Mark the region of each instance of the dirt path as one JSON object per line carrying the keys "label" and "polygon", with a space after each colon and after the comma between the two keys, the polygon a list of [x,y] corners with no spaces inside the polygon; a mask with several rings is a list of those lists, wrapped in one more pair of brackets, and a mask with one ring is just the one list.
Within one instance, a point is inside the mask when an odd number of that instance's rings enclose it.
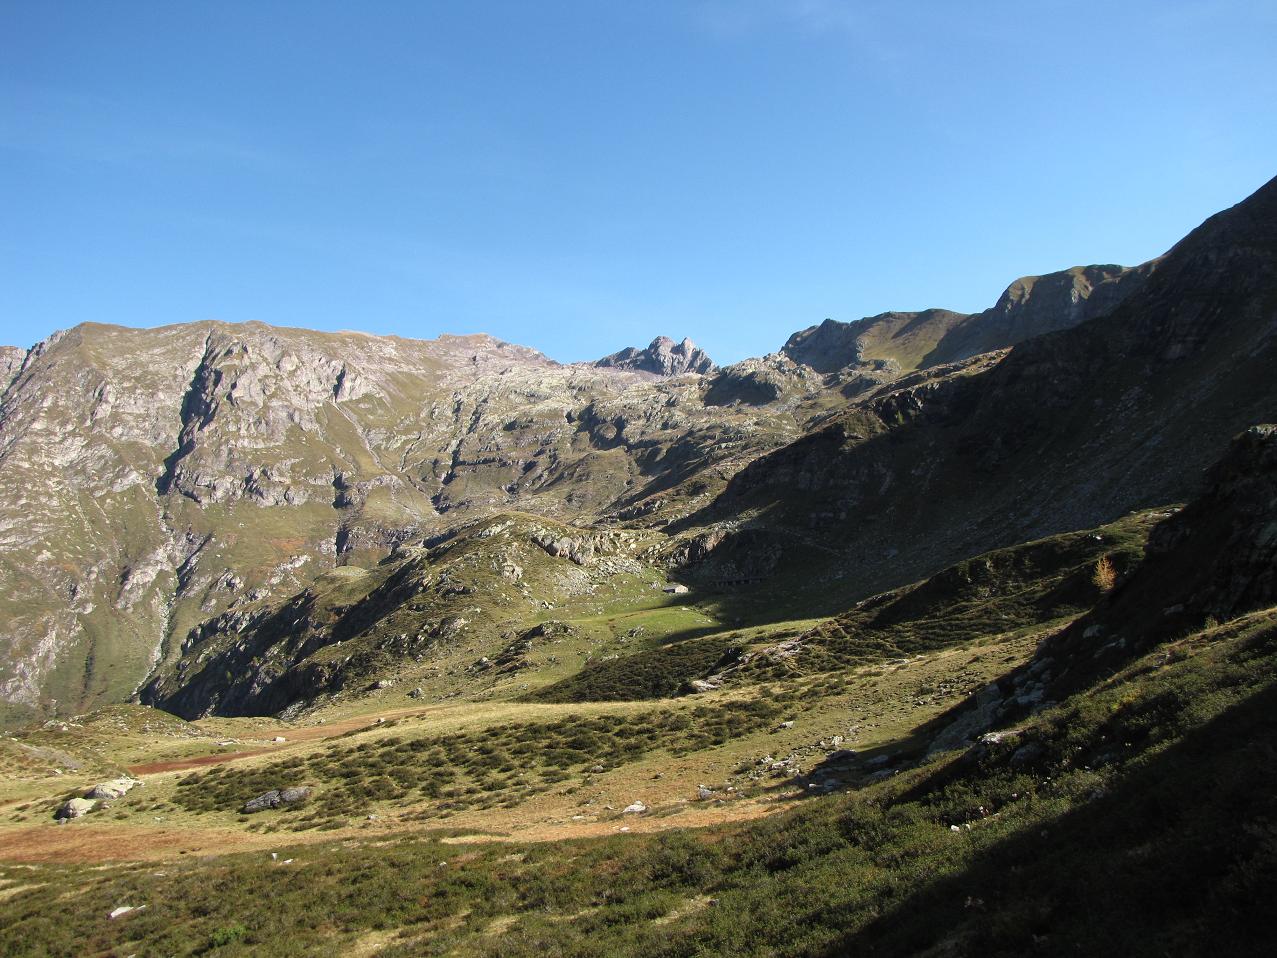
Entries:
{"label": "dirt path", "polygon": [[100,825],[84,823],[69,823],[65,825],[44,824],[0,830],[0,861],[8,863],[85,863],[162,860],[181,854],[216,854],[281,844],[279,839],[228,829],[195,829]]}
{"label": "dirt path", "polygon": [[126,767],[126,772],[135,777],[221,764],[244,758],[268,753],[276,750],[264,748],[231,753],[215,754],[189,759],[148,763]]}
{"label": "dirt path", "polygon": [[[316,844],[355,839],[363,841],[409,837],[421,827],[353,828],[321,832],[266,835],[226,828],[193,828],[99,824],[72,822],[65,825],[42,824],[0,829],[0,863],[64,863],[87,864],[170,860],[180,855],[216,855],[257,850],[265,852],[284,846]],[[676,828],[712,826],[756,819],[783,810],[789,803],[773,802],[742,802],[736,806],[688,809],[678,814],[662,817],[636,817],[606,821],[558,822],[530,822],[505,834],[477,833],[442,839],[455,844],[544,842],[616,834],[623,829],[632,834],[654,833]]]}
{"label": "dirt path", "polygon": [[[290,744],[334,738],[355,730],[376,728],[378,723],[364,715],[349,719],[311,726],[280,730],[288,742],[269,747],[214,754],[187,759],[153,762],[129,766],[125,769],[133,776],[142,776],[217,765],[245,758],[287,750]],[[379,713],[379,717],[389,720],[426,714],[425,710],[418,708],[406,708]]]}
{"label": "dirt path", "polygon": [[689,810],[665,817],[636,816],[603,821],[559,822],[535,822],[514,828],[506,834],[480,833],[443,838],[443,842],[450,844],[549,842],[579,838],[612,835],[624,832],[634,834],[656,833],[672,829],[705,827],[753,820],[777,813],[791,806],[786,802],[772,800],[764,802],[741,802],[726,806]]}

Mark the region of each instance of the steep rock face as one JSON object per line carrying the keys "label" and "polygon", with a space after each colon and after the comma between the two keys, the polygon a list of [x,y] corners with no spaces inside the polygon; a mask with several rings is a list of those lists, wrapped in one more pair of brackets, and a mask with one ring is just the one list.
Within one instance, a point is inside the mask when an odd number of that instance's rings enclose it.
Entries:
{"label": "steep rock face", "polygon": [[[267,596],[286,596],[335,564],[374,563],[404,540],[440,533],[472,512],[511,506],[550,515],[599,516],[613,510],[656,524],[706,501],[744,461],[799,434],[808,412],[778,408],[764,415],[706,409],[697,379],[660,379],[626,370],[559,365],[533,351],[481,336],[422,341],[201,322],[146,331],[88,324],[55,335],[32,349],[0,402],[0,470],[11,493],[0,509],[0,711],[14,718],[123,699],[201,623]],[[713,470],[703,484],[682,488],[704,470]]]}
{"label": "steep rock face", "polygon": [[629,347],[597,361],[594,365],[603,368],[618,368],[653,373],[663,376],[674,376],[689,373],[705,374],[717,368],[707,354],[687,338],[678,343],[667,337],[661,336],[655,339],[644,349]]}
{"label": "steep rock face", "polygon": [[922,361],[923,366],[959,361],[991,350],[1012,346],[1037,336],[1070,328],[1110,313],[1139,289],[1156,268],[1159,261],[1155,260],[1134,268],[1109,265],[1078,267],[1041,276],[1021,277],[1008,287],[993,307],[963,319],[948,329]]}
{"label": "steep rock face", "polygon": [[1169,252],[1147,279],[1108,316],[1021,343],[989,369],[873,394],[815,433],[756,461],[737,475],[712,509],[688,524],[766,516],[766,523],[808,529],[841,550],[838,572],[853,593],[867,595],[926,575],[966,556],[1069,529],[1095,527],[1131,509],[1184,499],[1234,434],[1252,423],[1277,419],[1277,385],[1270,374],[1277,354],[1277,180],[1237,206],[1210,219]]}
{"label": "steep rock face", "polygon": [[10,385],[20,370],[26,356],[26,350],[10,346],[0,346],[0,393]]}

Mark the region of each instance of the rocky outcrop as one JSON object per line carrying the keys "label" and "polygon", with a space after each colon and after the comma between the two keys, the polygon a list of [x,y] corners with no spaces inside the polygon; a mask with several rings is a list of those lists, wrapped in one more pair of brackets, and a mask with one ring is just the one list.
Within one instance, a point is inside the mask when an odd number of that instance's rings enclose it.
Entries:
{"label": "rocky outcrop", "polygon": [[296,805],[306,801],[311,795],[313,791],[310,787],[290,787],[277,790],[271,790],[250,800],[243,805],[240,810],[242,814],[250,814],[271,809]]}
{"label": "rocky outcrop", "polygon": [[624,540],[618,533],[603,532],[587,535],[569,535],[538,527],[531,531],[531,541],[550,556],[566,558],[577,565],[585,566],[597,557],[615,555],[621,547]]}
{"label": "rocky outcrop", "polygon": [[21,369],[27,353],[26,350],[11,346],[0,346],[0,395],[11,384]]}
{"label": "rocky outcrop", "polygon": [[625,369],[652,373],[662,376],[674,376],[690,373],[702,374],[712,372],[716,367],[707,354],[686,337],[678,344],[668,337],[660,336],[655,339],[644,349],[629,347],[596,361],[595,367]]}
{"label": "rocky outcrop", "polygon": [[718,370],[710,377],[703,401],[710,406],[727,406],[737,403],[749,406],[763,406],[784,400],[795,401],[820,391],[823,384],[820,377],[809,367],[778,353],[759,358],[748,359]]}

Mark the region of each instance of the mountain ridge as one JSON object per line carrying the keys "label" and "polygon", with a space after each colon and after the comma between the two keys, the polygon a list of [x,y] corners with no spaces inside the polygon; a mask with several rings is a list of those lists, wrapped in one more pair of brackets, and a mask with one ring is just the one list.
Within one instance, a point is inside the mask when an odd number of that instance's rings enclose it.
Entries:
{"label": "mountain ridge", "polygon": [[[1181,494],[1174,470],[1208,462],[1229,429],[1275,418],[1261,380],[1247,373],[1268,354],[1262,316],[1246,350],[1202,358],[1211,337],[1188,321],[1179,339],[1144,356],[1145,313],[1190,300],[1213,275],[1213,296],[1253,311],[1246,289],[1230,288],[1193,249],[1230,259],[1237,246],[1217,215],[1162,257],[1140,267],[1081,267],[1015,281],[984,314],[896,313],[796,332],[779,353],[691,376],[653,376],[650,370],[558,363],[538,352],[479,334],[423,340],[212,322],[139,330],[88,323],[54,335],[29,350],[0,401],[0,469],[18,493],[0,512],[0,573],[6,653],[0,665],[0,693],[13,717],[122,700],[179,660],[182,644],[204,624],[247,604],[286,600],[333,566],[371,567],[407,543],[430,540],[474,518],[518,510],[581,526],[664,530],[659,563],[706,582],[768,582],[836,531],[853,570],[833,594],[853,598],[1015,539],[1100,524],[1119,510]],[[1112,442],[1089,442],[1059,412],[1094,386]],[[958,466],[973,478],[1009,475],[975,498],[924,482],[909,494],[917,469],[940,476]],[[1208,441],[1194,443],[1191,417],[1160,393],[1186,383],[1206,397]],[[1056,492],[1008,525],[993,518],[1034,483]],[[1096,363],[1130,384],[1151,383],[1157,395],[1128,397],[1094,381]],[[1148,372],[1159,349],[1158,365],[1184,359],[1164,388]],[[1118,448],[1141,449],[1147,477],[1135,477]],[[1140,428],[1163,436],[1151,446],[1131,446]],[[1271,185],[1234,211],[1267,206]],[[1252,285],[1265,275],[1266,245],[1251,268]],[[1058,437],[1044,453],[1030,438],[1043,431]],[[895,356],[863,338],[876,327]],[[1235,360],[1241,372],[1222,380],[1215,371]],[[967,357],[973,343],[997,348]]]}

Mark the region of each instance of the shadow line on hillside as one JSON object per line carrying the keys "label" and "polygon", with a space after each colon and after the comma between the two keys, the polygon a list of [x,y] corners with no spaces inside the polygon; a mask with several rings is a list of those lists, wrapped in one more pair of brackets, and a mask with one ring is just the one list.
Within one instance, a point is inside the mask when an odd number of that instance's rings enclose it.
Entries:
{"label": "shadow line on hillside", "polygon": [[[1277,843],[1272,834],[1277,816],[1277,685],[1275,681],[1158,753],[1140,757],[1111,790],[1054,819],[1047,828],[1025,829],[981,851],[960,871],[926,883],[864,927],[850,933],[823,954],[914,955],[944,946],[952,954],[1197,954],[1205,946],[1214,954],[1261,954],[1271,945],[1269,911],[1277,885]],[[812,921],[839,924],[838,915],[811,915]],[[944,787],[944,775],[931,780],[931,790]],[[912,798],[925,797],[925,782]]]}

